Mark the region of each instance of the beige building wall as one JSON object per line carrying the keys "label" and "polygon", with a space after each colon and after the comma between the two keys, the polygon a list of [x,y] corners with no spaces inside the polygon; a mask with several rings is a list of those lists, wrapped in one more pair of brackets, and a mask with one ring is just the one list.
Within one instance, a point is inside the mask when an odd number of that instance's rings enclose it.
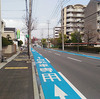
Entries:
{"label": "beige building wall", "polygon": [[8,45],[8,46],[3,48],[3,53],[6,54],[11,54],[16,52],[16,45]]}
{"label": "beige building wall", "polygon": [[10,36],[13,41],[15,38],[15,33],[12,31],[4,31],[4,33],[2,33],[2,36],[6,38],[8,34]]}
{"label": "beige building wall", "polygon": [[[66,34],[66,14],[64,14],[64,18],[63,22],[64,20],[64,26],[63,24],[64,28],[64,34]],[[64,13],[66,13],[66,8],[64,8]]]}

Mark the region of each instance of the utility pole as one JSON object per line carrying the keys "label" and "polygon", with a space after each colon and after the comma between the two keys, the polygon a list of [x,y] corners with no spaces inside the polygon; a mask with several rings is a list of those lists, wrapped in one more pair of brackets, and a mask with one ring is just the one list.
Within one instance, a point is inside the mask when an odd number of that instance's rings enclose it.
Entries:
{"label": "utility pole", "polygon": [[43,28],[41,34],[41,39],[43,39]]}
{"label": "utility pole", "polygon": [[26,25],[28,30],[27,31],[28,35],[27,33],[27,43],[28,55],[30,59],[29,47],[29,17],[28,14],[29,16],[28,11],[27,3],[28,5],[27,0],[25,0],[26,6]]}
{"label": "utility pole", "polygon": [[55,26],[53,29],[53,39],[55,39]]}
{"label": "utility pole", "polygon": [[31,26],[32,22],[31,24],[32,12],[32,0],[29,0],[29,15],[28,28],[28,32],[29,38],[28,42],[29,46],[28,44],[29,50],[28,49],[29,53],[28,51],[29,57],[30,58],[31,45]]}
{"label": "utility pole", "polygon": [[78,31],[77,35],[77,39],[78,43],[77,47],[77,51],[79,54],[79,48],[80,36],[80,32],[79,21],[78,21],[76,25],[77,25],[77,33]]}
{"label": "utility pole", "polygon": [[50,25],[49,21],[49,19],[47,25],[48,23],[48,43],[50,49],[50,45],[49,36],[49,23]]}
{"label": "utility pole", "polygon": [[63,1],[61,0],[61,28],[62,40],[62,50],[64,50],[64,38],[63,25],[62,20],[63,12],[62,14],[63,4],[62,5]]}
{"label": "utility pole", "polygon": [[0,1],[0,63],[2,60],[2,40],[1,27],[1,0]]}

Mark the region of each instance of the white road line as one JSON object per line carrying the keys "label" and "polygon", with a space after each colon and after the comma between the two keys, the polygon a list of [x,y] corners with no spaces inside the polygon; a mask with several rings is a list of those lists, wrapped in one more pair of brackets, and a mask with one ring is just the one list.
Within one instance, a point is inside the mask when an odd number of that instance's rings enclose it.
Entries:
{"label": "white road line", "polygon": [[71,59],[77,61],[82,62],[82,61],[74,58],[68,57],[66,58]]}
{"label": "white road line", "polygon": [[59,56],[61,55],[57,53],[56,53],[55,54]]}
{"label": "white road line", "polygon": [[45,59],[50,63],[50,62],[46,57]]}
{"label": "white road line", "polygon": [[63,78],[71,87],[81,98],[82,99],[88,99],[75,87],[64,75],[60,72],[58,72]]}
{"label": "white road line", "polygon": [[39,53],[41,56],[43,55]]}

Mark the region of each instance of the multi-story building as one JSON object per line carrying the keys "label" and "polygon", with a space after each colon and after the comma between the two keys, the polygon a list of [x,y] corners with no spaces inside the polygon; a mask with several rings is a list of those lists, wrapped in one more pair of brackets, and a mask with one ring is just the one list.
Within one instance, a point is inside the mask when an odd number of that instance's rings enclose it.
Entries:
{"label": "multi-story building", "polygon": [[84,24],[83,26],[84,22],[84,19],[83,21],[84,16],[84,12],[85,6],[84,6],[80,4],[75,4],[77,5],[68,5],[67,7],[63,8],[62,13],[62,24],[61,22],[64,34],[66,34],[68,39],[71,39],[70,34],[71,36],[71,32],[72,33],[75,31],[80,31],[81,33],[82,34],[83,34]]}
{"label": "multi-story building", "polygon": [[59,38],[59,33],[61,33],[61,27],[55,27],[54,30],[54,38]]}
{"label": "multi-story building", "polygon": [[84,35],[84,41],[88,43],[90,42],[95,43],[96,42],[100,42],[100,0],[90,0],[90,1],[86,8],[84,14],[85,12],[84,25],[84,33],[85,37]]}

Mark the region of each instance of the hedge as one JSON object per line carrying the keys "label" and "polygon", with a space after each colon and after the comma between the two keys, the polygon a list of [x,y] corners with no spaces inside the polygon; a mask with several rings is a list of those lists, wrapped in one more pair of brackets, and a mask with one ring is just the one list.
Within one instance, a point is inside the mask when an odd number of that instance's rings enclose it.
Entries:
{"label": "hedge", "polygon": [[[79,51],[83,52],[96,53],[100,53],[100,47],[87,46],[79,46]],[[65,46],[65,50],[77,51],[77,46]]]}

